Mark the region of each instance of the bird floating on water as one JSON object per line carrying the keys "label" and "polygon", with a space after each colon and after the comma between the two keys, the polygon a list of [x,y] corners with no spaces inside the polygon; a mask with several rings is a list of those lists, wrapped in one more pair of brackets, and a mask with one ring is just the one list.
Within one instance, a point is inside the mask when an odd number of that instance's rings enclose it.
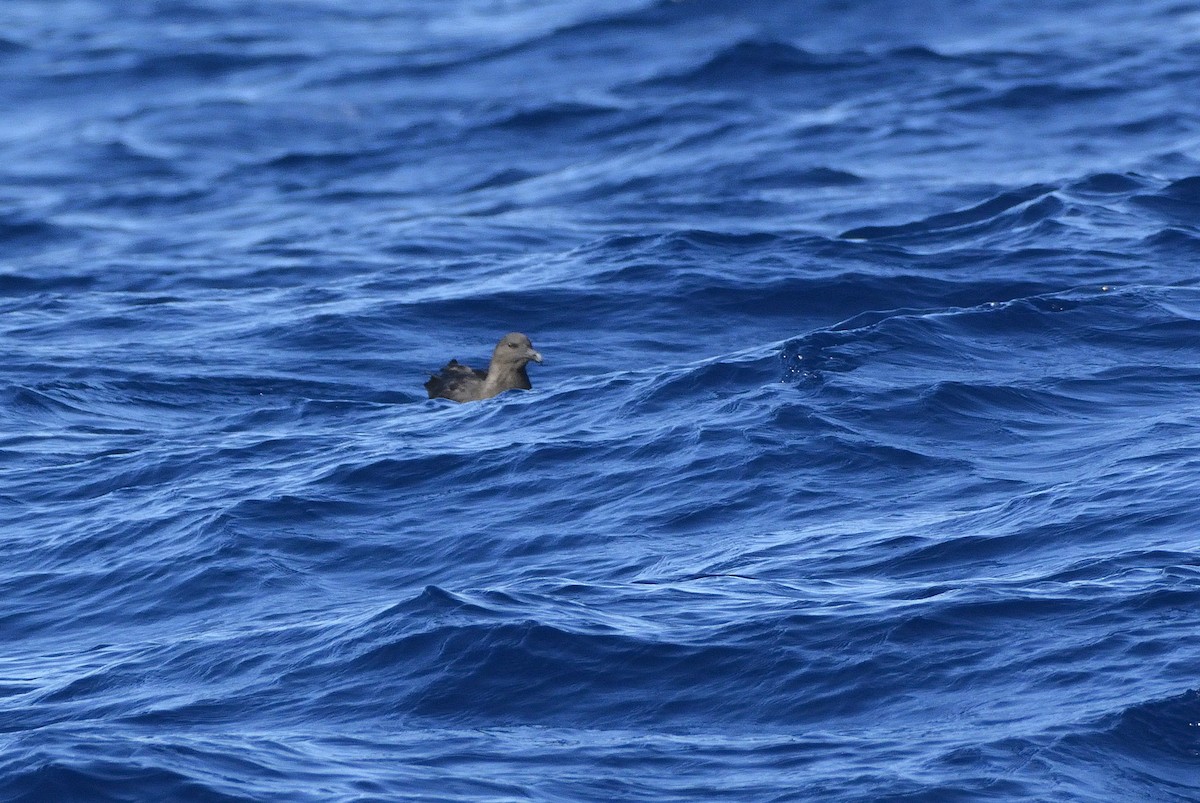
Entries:
{"label": "bird floating on water", "polygon": [[496,346],[487,370],[474,369],[452,360],[424,384],[430,398],[445,398],[458,402],[467,402],[490,398],[508,390],[517,389],[530,390],[532,386],[526,372],[526,365],[530,360],[542,364],[542,357],[533,347],[529,338],[521,333],[513,332],[504,336]]}

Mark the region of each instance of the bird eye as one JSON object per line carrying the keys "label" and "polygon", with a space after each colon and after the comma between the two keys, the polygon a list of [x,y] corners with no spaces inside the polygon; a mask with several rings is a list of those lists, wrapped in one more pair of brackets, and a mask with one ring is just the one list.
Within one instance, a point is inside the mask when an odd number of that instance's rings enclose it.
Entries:
{"label": "bird eye", "polygon": [[517,344],[514,342],[509,342],[508,345],[511,348],[517,348]]}

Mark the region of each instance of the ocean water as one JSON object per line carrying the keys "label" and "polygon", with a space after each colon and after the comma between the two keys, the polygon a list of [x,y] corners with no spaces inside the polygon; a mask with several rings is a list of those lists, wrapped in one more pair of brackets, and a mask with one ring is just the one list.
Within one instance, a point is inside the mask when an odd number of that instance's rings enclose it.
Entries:
{"label": "ocean water", "polygon": [[[1198,801],[1200,791],[1200,6],[1174,0],[1008,1],[535,0],[3,0],[0,19],[0,801]],[[421,383],[450,357],[481,367],[501,334],[525,331],[547,360],[529,370],[535,388],[464,406],[426,398]]]}

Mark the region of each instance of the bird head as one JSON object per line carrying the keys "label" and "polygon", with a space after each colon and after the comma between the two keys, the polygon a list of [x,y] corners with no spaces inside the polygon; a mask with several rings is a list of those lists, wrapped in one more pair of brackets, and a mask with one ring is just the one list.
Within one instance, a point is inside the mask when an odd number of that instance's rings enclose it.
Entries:
{"label": "bird head", "polygon": [[510,363],[522,366],[532,361],[542,364],[542,356],[534,349],[530,340],[527,336],[521,333],[514,332],[504,336],[497,345],[493,354],[493,362]]}

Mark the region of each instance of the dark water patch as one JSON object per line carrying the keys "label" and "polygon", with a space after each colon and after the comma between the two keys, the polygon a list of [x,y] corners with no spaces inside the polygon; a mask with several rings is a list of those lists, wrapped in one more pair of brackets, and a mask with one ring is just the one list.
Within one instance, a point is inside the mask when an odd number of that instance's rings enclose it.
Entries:
{"label": "dark water patch", "polygon": [[31,249],[55,243],[72,234],[69,230],[42,218],[10,213],[0,213],[0,244],[9,249]]}
{"label": "dark water patch", "polygon": [[1176,112],[1164,114],[1156,114],[1119,123],[1114,127],[1116,131],[1128,135],[1148,135],[1157,136],[1167,131],[1175,131],[1182,135],[1194,129],[1194,124],[1191,119]]}
{"label": "dark water patch", "polygon": [[842,54],[816,54],[787,43],[773,40],[749,40],[739,42],[722,50],[703,64],[683,73],[654,79],[650,84],[697,86],[704,85],[742,85],[752,81],[823,74],[838,70],[862,66],[867,60],[861,56],[855,58]]}
{"label": "dark water patch", "polygon": [[5,37],[0,37],[0,56],[4,56],[29,50],[28,46],[16,40]]}
{"label": "dark water patch", "polygon": [[52,487],[40,493],[31,493],[26,497],[38,501],[55,501],[66,502],[95,499],[122,492],[163,486],[180,480],[190,473],[187,469],[188,461],[168,458],[152,464],[134,460],[124,461],[124,465],[113,465],[110,459],[123,457],[126,453],[119,451],[110,451],[90,458],[91,468],[100,468],[99,461],[105,461],[108,471],[87,472],[86,476],[77,476],[75,482],[65,487]]}
{"label": "dark water patch", "polygon": [[[723,721],[779,721],[791,717],[807,718],[856,705],[843,698],[801,708],[783,703],[787,688],[807,677],[822,683],[838,664],[853,665],[857,657],[839,661],[820,660],[817,666],[792,661],[803,656],[803,648],[779,644],[771,647],[766,664],[784,672],[769,680],[762,661],[753,659],[745,646],[679,644],[613,634],[587,634],[528,621],[486,625],[442,626],[398,638],[374,636],[351,650],[342,666],[320,668],[325,675],[337,679],[338,691],[331,689],[318,704],[351,693],[353,686],[367,681],[380,685],[380,705],[449,723],[484,723],[500,719],[551,723],[562,720],[569,708],[583,704],[596,720],[610,727],[620,723],[685,721],[691,704],[713,697],[725,683],[734,680],[740,686],[765,682],[757,699],[747,699],[734,706],[719,704],[711,713]],[[395,681],[404,675],[412,679],[413,694]],[[550,689],[571,689],[569,698],[551,694]],[[301,670],[294,682],[308,682],[309,670]],[[539,701],[535,710],[526,703],[533,697]],[[782,625],[783,633],[795,626]],[[773,624],[761,635],[769,636]]]}
{"label": "dark water patch", "polygon": [[372,623],[377,623],[382,627],[395,627],[394,632],[402,632],[410,617],[442,621],[442,617],[459,615],[464,617],[493,617],[497,619],[503,617],[500,611],[483,605],[473,599],[469,600],[461,595],[457,595],[437,586],[429,585],[419,595],[407,601],[395,605],[373,617]]}
{"label": "dark water patch", "polygon": [[536,177],[536,173],[515,168],[506,168],[496,172],[479,182],[468,187],[468,191],[476,191],[513,186],[532,178]]}
{"label": "dark water patch", "polygon": [[49,290],[82,289],[94,283],[93,277],[76,276],[68,277],[39,277],[5,272],[0,274],[0,294],[16,297],[26,297],[30,294]]}
{"label": "dark water patch", "polygon": [[[185,173],[172,159],[163,154],[156,154],[122,139],[96,142],[92,147],[78,147],[76,158],[84,157],[84,163],[102,172],[112,175],[121,175],[123,184],[133,179],[157,179],[168,181],[181,179]],[[178,189],[164,187],[164,192],[179,193]]]}
{"label": "dark water patch", "polygon": [[[487,58],[486,54],[472,53],[468,56],[454,56],[438,52],[426,54],[407,54],[402,62],[392,58],[381,60],[364,60],[328,71],[311,69],[303,74],[303,87],[312,90],[329,90],[351,86],[360,87],[373,85],[392,86],[399,82],[420,78],[437,78],[474,65]],[[502,56],[507,50],[501,49],[492,56]]]}
{"label": "dark water patch", "polygon": [[1164,566],[1176,567],[1172,570],[1189,577],[1195,574],[1195,560],[1187,554],[1158,550],[1141,550],[1141,551],[1104,557],[1088,558],[1047,577],[1048,581],[1059,582],[1100,581],[1144,570],[1161,571]]}
{"label": "dark water patch", "polygon": [[1166,196],[1181,201],[1191,203],[1200,203],[1200,176],[1193,176],[1171,182],[1161,193]]}
{"label": "dark water patch", "polygon": [[391,148],[373,148],[336,149],[316,152],[300,152],[286,153],[270,158],[261,166],[267,169],[306,176],[321,175],[344,177],[349,173],[374,170],[389,166],[394,163],[395,153]]}
{"label": "dark water patch", "polygon": [[1172,182],[1157,193],[1133,195],[1130,201],[1158,215],[1181,224],[1194,227],[1197,223],[1197,209],[1200,209],[1200,177],[1190,177]]}
{"label": "dark water patch", "polygon": [[638,400],[638,404],[658,405],[678,403],[688,396],[742,392],[773,379],[772,361],[766,357],[750,362],[727,363],[721,362],[708,364],[684,371],[673,377],[659,376],[652,387],[646,388],[647,394]]}
{"label": "dark water patch", "polygon": [[52,761],[36,769],[15,773],[0,785],[0,791],[6,791],[6,798],[13,801],[101,801],[115,803],[126,803],[147,798],[189,800],[205,803],[244,803],[255,798],[225,794],[177,772],[110,760],[79,757],[76,761]]}
{"label": "dark water patch", "polygon": [[1101,195],[1122,195],[1134,192],[1146,186],[1146,181],[1139,176],[1127,174],[1101,173],[1092,175],[1070,185],[1070,189],[1076,192]]}
{"label": "dark water patch", "polygon": [[324,312],[306,314],[302,308],[296,310],[296,317],[286,322],[260,330],[260,335],[280,345],[303,351],[329,351],[343,352],[375,346],[378,336],[372,331],[375,321],[368,315],[352,315]]}
{"label": "dark water patch", "polygon": [[851,172],[827,167],[813,167],[808,169],[776,170],[756,173],[752,171],[743,180],[750,186],[769,188],[817,187],[854,185],[863,182],[863,178]]}
{"label": "dark water patch", "polygon": [[[261,525],[281,527],[311,526],[319,523],[336,521],[337,517],[354,513],[356,508],[353,503],[335,498],[281,494],[269,498],[245,499],[232,506],[225,515],[232,521],[243,523],[248,526]],[[328,536],[309,538],[301,545],[306,552],[315,553],[336,549],[340,544],[340,539]]]}
{"label": "dark water patch", "polygon": [[958,104],[959,110],[975,112],[993,110],[1028,112],[1037,112],[1064,107],[1080,106],[1117,96],[1122,92],[1118,87],[1105,85],[1093,86],[1070,85],[1058,82],[1022,84]]}
{"label": "dark water patch", "polygon": [[[443,482],[452,483],[457,475],[473,473],[485,465],[483,455],[469,454],[447,454],[421,455],[403,459],[387,458],[365,463],[351,462],[337,467],[326,476],[325,481],[352,491],[377,491],[398,490],[408,487],[415,478],[440,477]],[[497,453],[491,456],[492,465],[501,466],[505,463],[503,454]]]}
{"label": "dark water patch", "polygon": [[[1096,460],[1099,443],[1072,452],[1054,446],[1063,437],[1081,442],[1087,433],[1128,427],[1142,397],[1159,400],[1169,397],[1179,382],[1193,381],[1195,372],[1181,367],[1174,353],[1181,339],[1189,339],[1194,322],[1164,309],[1155,314],[1161,320],[1150,324],[1142,316],[1152,293],[1041,298],[944,314],[886,316],[861,328],[820,332],[785,345],[781,353],[784,382],[837,404],[839,420],[887,442],[903,432],[901,441],[922,452],[944,454],[947,470],[961,459],[986,476],[1016,478],[1036,464],[1048,477],[1086,470],[1093,477],[1109,460]],[[1132,349],[1157,366],[1145,372],[1112,371],[1108,365]],[[1158,517],[1137,510],[1131,518],[1155,529],[1173,529],[1177,524],[1173,515]],[[1114,522],[1095,524],[1098,532],[1113,533]],[[1126,326],[1135,318],[1143,323],[1130,331]],[[989,444],[985,452],[974,450],[977,443]]]}
{"label": "dark water patch", "polygon": [[84,410],[71,400],[58,393],[55,388],[40,388],[16,386],[3,389],[6,400],[5,407],[12,411],[35,416],[49,415],[66,416],[84,413]]}
{"label": "dark water patch", "polygon": [[1200,691],[1189,690],[1180,695],[1139,705],[1122,712],[1104,733],[1105,740],[1122,749],[1135,746],[1142,755],[1160,755],[1177,764],[1177,769],[1186,774],[1186,768],[1200,751],[1200,735],[1195,731],[1200,720]]}
{"label": "dark water patch", "polygon": [[81,59],[65,65],[45,77],[58,83],[81,88],[98,81],[177,83],[199,80],[223,80],[240,73],[293,68],[306,62],[308,58],[300,54],[280,53],[252,53],[243,48],[235,50],[202,50],[156,53],[122,48],[108,51],[96,50],[88,52]]}
{"label": "dark water patch", "polygon": [[559,102],[535,108],[518,110],[510,114],[493,124],[498,127],[524,131],[532,131],[564,126],[570,126],[582,122],[616,115],[618,110],[586,103],[572,102]]}
{"label": "dark water patch", "polygon": [[[1138,703],[1119,713],[1078,729],[1055,744],[1054,756],[1080,768],[1074,783],[1100,797],[1115,791],[1135,797],[1149,796],[1166,801],[1187,801],[1193,799],[1196,785],[1190,769],[1198,749],[1196,741],[1197,693],[1194,689],[1183,693]],[[1119,778],[1101,785],[1086,775],[1100,765],[1120,767]]]}
{"label": "dark water patch", "polygon": [[865,240],[935,236],[947,233],[973,235],[989,229],[994,230],[996,224],[1010,224],[1022,220],[1021,211],[1027,210],[1037,216],[1055,213],[1061,206],[1052,205],[1043,211],[1036,211],[1037,204],[1045,200],[1055,187],[1047,185],[1031,185],[1018,191],[1006,192],[965,210],[932,216],[916,222],[894,226],[876,226],[851,229],[841,234],[841,238]]}
{"label": "dark water patch", "polygon": [[1145,246],[1170,253],[1190,256],[1200,252],[1200,236],[1177,228],[1166,228],[1148,235],[1141,241]]}

